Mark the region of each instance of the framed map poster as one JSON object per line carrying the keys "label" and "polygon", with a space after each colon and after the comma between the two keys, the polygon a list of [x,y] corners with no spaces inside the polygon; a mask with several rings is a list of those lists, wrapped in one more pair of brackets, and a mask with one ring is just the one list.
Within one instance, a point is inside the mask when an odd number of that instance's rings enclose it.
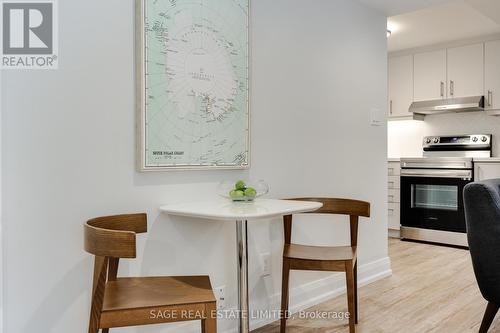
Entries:
{"label": "framed map poster", "polygon": [[249,0],[137,0],[137,42],[138,50],[137,61],[139,145],[139,167],[141,171],[180,169],[228,168],[233,169],[248,168],[249,162]]}

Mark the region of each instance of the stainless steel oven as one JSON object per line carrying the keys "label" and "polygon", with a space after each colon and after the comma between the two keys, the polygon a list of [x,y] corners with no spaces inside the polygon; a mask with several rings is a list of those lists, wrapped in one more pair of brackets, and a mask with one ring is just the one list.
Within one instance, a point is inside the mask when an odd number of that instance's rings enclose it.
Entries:
{"label": "stainless steel oven", "polygon": [[[462,195],[464,186],[473,180],[472,159],[460,161],[454,160],[448,165],[442,161],[431,162],[427,160],[424,168],[419,161],[404,161],[405,168],[401,172],[401,205],[402,227],[402,237],[406,238],[465,246],[467,245],[465,234],[465,221]],[[459,164],[464,168],[458,168]]]}
{"label": "stainless steel oven", "polygon": [[467,246],[466,231],[463,200],[463,190],[466,185],[473,181],[473,156],[480,156],[491,155],[491,135],[469,135],[465,136],[441,137],[424,137],[424,158],[415,158],[401,159],[401,238],[406,239],[413,239],[462,246]]}

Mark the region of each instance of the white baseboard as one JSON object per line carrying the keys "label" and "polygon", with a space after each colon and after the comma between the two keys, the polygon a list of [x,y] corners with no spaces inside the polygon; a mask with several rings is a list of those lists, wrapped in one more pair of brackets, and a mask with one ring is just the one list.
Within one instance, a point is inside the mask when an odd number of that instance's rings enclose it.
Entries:
{"label": "white baseboard", "polygon": [[395,238],[399,239],[401,238],[401,234],[399,229],[388,229],[388,237],[391,238]]}
{"label": "white baseboard", "polygon": [[[293,285],[290,294],[290,312],[295,313],[302,311],[313,306],[327,301],[345,293],[346,293],[345,273],[333,273],[331,276],[294,287]],[[391,263],[389,257],[388,257],[369,263],[358,266],[358,286],[363,286],[392,275]],[[270,324],[274,319],[263,319],[261,320],[255,320],[251,322],[251,330]],[[280,309],[281,293],[277,293],[271,297],[273,308]],[[223,333],[235,333],[237,330],[230,330]]]}
{"label": "white baseboard", "polygon": [[[333,273],[332,275],[325,278],[306,283],[298,286],[292,286],[290,293],[290,312],[296,313],[316,305],[334,298],[345,293],[346,291],[345,273]],[[388,257],[358,266],[358,286],[363,286],[392,275],[390,259]],[[276,320],[272,318],[263,318],[265,319],[252,320],[250,324],[251,330],[265,326]],[[271,309],[280,309],[281,296],[280,292],[270,296],[269,302]],[[199,332],[199,328],[193,329],[193,326],[185,325],[181,324],[175,328],[175,332],[191,333],[195,333]],[[223,330],[219,329],[220,333],[237,333],[237,328]]]}

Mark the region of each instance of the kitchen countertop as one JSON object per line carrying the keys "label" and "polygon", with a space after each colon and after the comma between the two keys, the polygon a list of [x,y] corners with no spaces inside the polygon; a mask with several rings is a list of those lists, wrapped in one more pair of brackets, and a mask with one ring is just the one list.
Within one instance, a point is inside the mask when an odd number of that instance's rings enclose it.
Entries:
{"label": "kitchen countertop", "polygon": [[500,163],[500,157],[492,157],[488,158],[473,158],[473,161],[476,162],[483,162],[489,163],[487,162],[494,163]]}
{"label": "kitchen countertop", "polygon": [[[500,157],[482,157],[480,158],[473,158],[474,163],[475,162],[484,163],[500,163]],[[388,158],[388,162],[400,162],[401,159],[399,158]]]}

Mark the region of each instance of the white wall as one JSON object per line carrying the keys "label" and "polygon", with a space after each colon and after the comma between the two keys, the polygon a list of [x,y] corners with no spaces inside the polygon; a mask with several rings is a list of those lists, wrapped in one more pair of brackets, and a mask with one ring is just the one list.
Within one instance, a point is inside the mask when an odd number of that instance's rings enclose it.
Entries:
{"label": "white wall", "polygon": [[390,121],[388,127],[388,156],[393,158],[406,157],[418,157],[422,156],[422,140],[424,136],[437,135],[476,134],[493,134],[493,156],[500,157],[500,117],[495,117],[482,113],[475,112],[473,113],[457,113],[427,116],[424,121],[415,121],[411,120],[405,121]]}
{"label": "white wall", "polygon": [[[357,198],[372,201],[372,219],[360,223],[360,279],[366,283],[391,272],[387,258],[386,127],[369,127],[369,108],[386,109],[386,56],[385,17],[350,0],[253,0],[252,6],[252,169],[248,171],[175,172],[141,174],[134,170],[134,117],[133,0],[67,0],[59,2],[60,20],[60,69],[55,71],[10,71],[3,74],[2,154],[4,233],[4,295],[5,313],[4,332],[14,333],[53,332],[86,332],[93,260],[82,249],[82,222],[97,215],[145,211],[149,214],[149,234],[140,237],[137,261],[123,261],[119,274],[209,274],[214,286],[227,285],[229,306],[236,304],[234,225],[220,222],[202,222],[159,215],[158,206],[170,202],[213,197],[218,180],[250,177],[266,179],[272,187],[271,196],[327,195]],[[253,309],[277,308],[280,288],[282,233],[281,220],[252,223],[250,227],[250,296]],[[341,292],[344,277],[340,275],[293,273],[292,307],[307,306]],[[314,224],[297,223],[294,239],[324,243],[347,242],[347,222],[333,226],[319,221]],[[263,252],[272,252],[272,277],[259,278],[258,255]],[[144,328],[140,332],[164,332],[169,325]],[[234,322],[220,321],[221,332],[235,327]],[[185,331],[198,326],[186,325]]]}
{"label": "white wall", "polygon": [[2,107],[2,96],[1,91],[2,79],[3,75],[0,71],[0,333],[4,332],[3,331],[3,315],[4,311],[3,306],[3,276],[4,272],[3,265],[4,262],[3,257],[3,233],[2,229],[3,225],[2,204],[3,203],[2,196],[3,191],[2,182],[2,121],[2,114],[3,116]]}

